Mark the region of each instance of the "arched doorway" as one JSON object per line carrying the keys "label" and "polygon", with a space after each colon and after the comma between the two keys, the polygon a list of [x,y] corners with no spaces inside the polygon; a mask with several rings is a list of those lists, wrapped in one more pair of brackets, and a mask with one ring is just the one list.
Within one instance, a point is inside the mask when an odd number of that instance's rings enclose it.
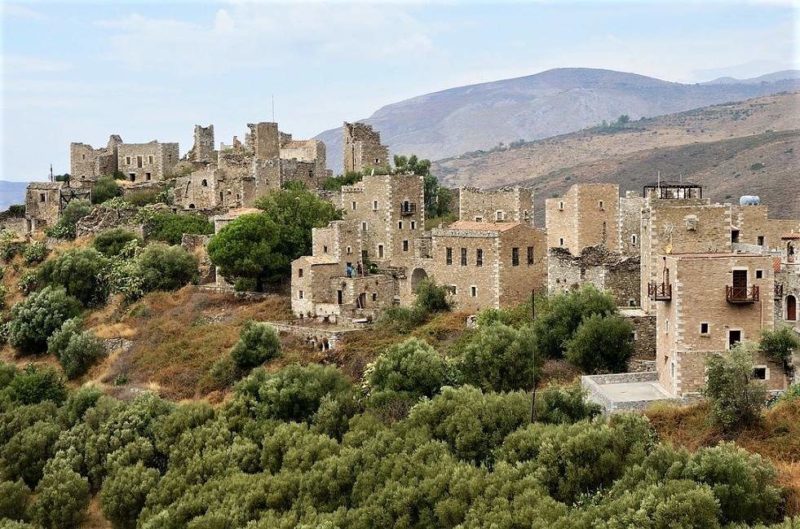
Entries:
{"label": "arched doorway", "polygon": [[787,321],[797,321],[797,298],[793,295],[789,295],[786,299],[786,317]]}
{"label": "arched doorway", "polygon": [[411,278],[411,288],[412,292],[415,292],[420,282],[428,278],[428,276],[424,269],[420,268],[417,268],[412,271]]}

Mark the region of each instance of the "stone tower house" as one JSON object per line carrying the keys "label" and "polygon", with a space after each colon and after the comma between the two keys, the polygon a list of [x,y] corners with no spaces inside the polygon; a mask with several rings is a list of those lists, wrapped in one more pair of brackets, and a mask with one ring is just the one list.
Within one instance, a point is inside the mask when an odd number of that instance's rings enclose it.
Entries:
{"label": "stone tower house", "polygon": [[345,122],[343,126],[344,140],[344,173],[353,172],[363,172],[375,167],[384,167],[389,165],[389,158],[388,148],[381,144],[380,133],[376,131],[369,125],[361,123],[349,123]]}

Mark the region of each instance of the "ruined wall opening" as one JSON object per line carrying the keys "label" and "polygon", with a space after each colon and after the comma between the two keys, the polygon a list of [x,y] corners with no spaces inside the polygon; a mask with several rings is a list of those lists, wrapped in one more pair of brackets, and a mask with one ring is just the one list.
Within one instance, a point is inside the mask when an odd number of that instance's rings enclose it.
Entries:
{"label": "ruined wall opening", "polygon": [[411,288],[413,293],[417,288],[422,281],[428,278],[428,276],[425,270],[421,268],[417,268],[412,271],[411,277]]}

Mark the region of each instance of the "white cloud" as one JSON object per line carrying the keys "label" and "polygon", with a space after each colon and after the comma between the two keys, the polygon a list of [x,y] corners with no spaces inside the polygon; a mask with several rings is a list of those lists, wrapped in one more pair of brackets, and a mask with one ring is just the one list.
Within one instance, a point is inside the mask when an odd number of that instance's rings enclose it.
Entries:
{"label": "white cloud", "polygon": [[96,21],[98,27],[115,30],[109,37],[110,46],[105,58],[124,62],[128,67],[140,70],[157,68],[193,73],[222,72],[251,67],[293,65],[338,59],[352,59],[353,63],[433,53],[434,47],[428,28],[396,5],[318,4],[232,3],[217,10],[212,19],[202,23],[168,19],[151,18],[135,13],[120,19]]}

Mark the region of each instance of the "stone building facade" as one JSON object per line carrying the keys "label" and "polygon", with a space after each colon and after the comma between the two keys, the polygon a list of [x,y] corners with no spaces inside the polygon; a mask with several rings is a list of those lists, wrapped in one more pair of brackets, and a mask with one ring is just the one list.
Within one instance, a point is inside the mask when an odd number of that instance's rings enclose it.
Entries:
{"label": "stone building facade", "polygon": [[619,251],[619,210],[620,206],[619,187],[615,184],[594,183],[574,185],[561,197],[545,200],[548,248],[563,248],[568,250],[574,255],[578,255],[586,247],[603,245],[613,251]]}
{"label": "stone building facade", "polygon": [[148,143],[136,144],[129,144],[123,143],[117,146],[117,163],[118,169],[129,182],[140,182],[161,181],[172,175],[172,170],[179,161],[179,143],[161,143],[156,140]]}
{"label": "stone building facade", "polygon": [[103,176],[112,176],[118,171],[118,147],[123,143],[120,135],[111,135],[105,148],[96,149],[87,144],[74,142],[70,144],[70,174],[72,181],[72,185],[79,185],[85,182],[90,183]]}
{"label": "stone building facade", "polygon": [[57,222],[62,209],[61,196],[62,190],[65,186],[63,182],[32,182],[27,187],[26,191],[25,212],[25,216],[27,224],[27,231],[31,233],[53,225]]}
{"label": "stone building facade", "polygon": [[769,218],[768,205],[731,205],[731,241],[734,243],[760,246],[765,250],[781,251],[782,247],[781,237],[785,234],[794,231],[800,231],[800,220],[774,219]]}
{"label": "stone building facade", "polygon": [[486,191],[474,188],[464,187],[459,190],[458,197],[458,206],[459,218],[466,220],[478,222],[517,222],[533,226],[533,190],[525,188],[517,187],[509,189]]}
{"label": "stone building facade", "polygon": [[376,131],[369,125],[362,123],[349,123],[345,122],[343,126],[344,142],[343,152],[344,168],[344,173],[355,172],[363,173],[372,168],[389,167],[389,155],[388,148],[381,144],[380,133]]}
{"label": "stone building facade", "polygon": [[529,300],[532,291],[541,291],[546,283],[546,262],[545,235],[543,231],[521,222],[492,222],[458,221],[445,228],[432,230],[432,257],[429,263],[422,262],[412,273],[412,288],[424,275],[449,288],[455,309],[463,311],[477,311],[483,308],[497,308],[514,306]]}
{"label": "stone building facade", "polygon": [[792,328],[800,335],[800,231],[787,233],[781,236],[781,245],[780,256],[773,257],[773,262],[775,274],[775,289],[774,293],[775,303],[775,320],[781,324]]}
{"label": "stone building facade", "polygon": [[[752,254],[715,253],[670,254],[664,257],[664,266],[669,279],[668,288],[653,293],[652,300],[656,303],[657,337],[657,352],[656,367],[661,385],[673,396],[682,397],[699,392],[705,384],[705,366],[710,354],[723,354],[738,342],[758,340],[762,331],[774,327],[774,283],[773,259],[769,256]],[[767,358],[763,355],[756,354],[754,377],[764,380],[768,390],[784,390],[787,386],[787,379],[782,365]]]}

